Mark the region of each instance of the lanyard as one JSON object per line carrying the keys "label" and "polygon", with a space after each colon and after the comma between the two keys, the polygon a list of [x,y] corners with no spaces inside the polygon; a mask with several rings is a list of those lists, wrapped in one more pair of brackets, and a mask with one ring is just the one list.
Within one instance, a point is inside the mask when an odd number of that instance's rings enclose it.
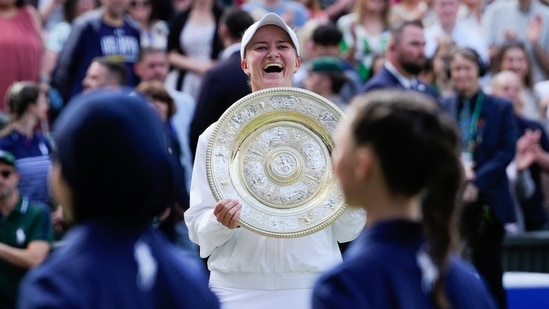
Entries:
{"label": "lanyard", "polygon": [[478,120],[480,116],[481,111],[483,102],[484,100],[482,91],[478,93],[474,112],[471,119],[470,128],[470,133],[471,141],[475,140],[478,128]]}
{"label": "lanyard", "polygon": [[477,97],[475,105],[475,109],[471,118],[469,134],[469,138],[470,138],[468,145],[465,145],[469,148],[468,150],[472,155],[473,151],[473,141],[475,141],[478,130],[478,120],[480,116],[484,100],[484,96],[482,91],[480,91],[477,96]]}

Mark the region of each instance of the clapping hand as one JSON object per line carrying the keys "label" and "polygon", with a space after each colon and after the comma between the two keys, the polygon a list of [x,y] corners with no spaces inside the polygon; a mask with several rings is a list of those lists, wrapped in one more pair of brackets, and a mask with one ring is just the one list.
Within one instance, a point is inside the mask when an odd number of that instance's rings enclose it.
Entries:
{"label": "clapping hand", "polygon": [[540,152],[542,151],[539,142],[542,133],[538,130],[533,131],[528,129],[518,140],[516,144],[516,160],[517,170],[520,171],[527,169],[532,163],[534,163]]}
{"label": "clapping hand", "polygon": [[539,41],[543,27],[543,22],[542,18],[540,14],[536,14],[534,18],[528,22],[527,28],[526,30],[526,34],[528,41],[532,44],[537,44]]}

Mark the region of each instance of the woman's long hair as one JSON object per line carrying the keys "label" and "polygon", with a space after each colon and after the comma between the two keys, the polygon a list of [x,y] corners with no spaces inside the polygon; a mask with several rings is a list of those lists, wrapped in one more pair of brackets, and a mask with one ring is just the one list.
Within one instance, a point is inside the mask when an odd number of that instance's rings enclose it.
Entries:
{"label": "woman's long hair", "polygon": [[432,292],[433,301],[441,308],[449,307],[444,291],[444,277],[449,255],[457,242],[458,192],[463,182],[463,172],[459,152],[459,133],[453,122],[439,111],[438,104],[431,98],[419,93],[392,89],[372,92],[356,99],[351,106],[355,111],[351,126],[353,138],[357,146],[366,145],[374,151],[379,160],[384,177],[390,193],[395,196],[407,197],[420,196],[422,200],[423,223],[428,255],[439,270],[439,275]]}

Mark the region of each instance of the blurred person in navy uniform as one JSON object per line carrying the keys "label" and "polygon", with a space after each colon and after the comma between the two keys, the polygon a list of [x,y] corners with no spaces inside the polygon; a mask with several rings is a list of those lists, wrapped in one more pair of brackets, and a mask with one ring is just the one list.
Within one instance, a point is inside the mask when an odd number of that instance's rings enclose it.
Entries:
{"label": "blurred person in navy uniform", "polygon": [[465,205],[462,216],[462,231],[466,244],[466,254],[471,256],[473,264],[485,278],[492,293],[501,308],[506,308],[506,298],[503,286],[502,247],[506,226],[511,232],[516,226],[516,217],[514,204],[506,172],[507,167],[515,157],[517,134],[511,101],[486,94],[480,88],[480,78],[486,71],[486,66],[476,51],[469,48],[460,48],[452,52],[450,67],[450,72],[456,95],[442,101],[442,109],[451,116],[460,127],[462,142],[462,159],[466,174],[466,183],[462,198]]}
{"label": "blurred person in navy uniform", "polygon": [[[108,89],[81,95],[62,112],[56,123],[53,133],[56,149],[50,181],[53,193],[64,209],[65,217],[74,224],[63,239],[63,245],[56,249],[42,266],[31,271],[22,284],[19,300],[20,308],[187,308],[219,308],[219,302],[207,286],[207,274],[198,258],[175,249],[160,232],[152,227],[152,218],[164,212],[174,199],[173,166],[167,148],[163,124],[160,118],[139,95],[128,96],[126,91]],[[180,291],[191,291],[183,296]]]}
{"label": "blurred person in navy uniform", "polygon": [[333,156],[334,170],[339,180],[347,204],[365,209],[368,214],[367,224],[360,236],[352,243],[345,253],[343,263],[325,273],[316,283],[313,295],[313,309],[330,308],[441,308],[496,309],[495,304],[484,283],[470,264],[460,259],[456,249],[458,229],[455,223],[459,210],[456,197],[462,184],[463,172],[459,153],[460,143],[458,130],[450,118],[440,113],[438,103],[429,96],[413,92],[392,89],[374,91],[353,100],[336,134]]}

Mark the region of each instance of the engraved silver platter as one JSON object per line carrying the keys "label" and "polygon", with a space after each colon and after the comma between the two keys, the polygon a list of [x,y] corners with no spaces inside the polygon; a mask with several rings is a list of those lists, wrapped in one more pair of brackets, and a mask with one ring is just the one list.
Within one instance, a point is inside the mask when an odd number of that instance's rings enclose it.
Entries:
{"label": "engraved silver platter", "polygon": [[297,88],[272,88],[255,92],[238,101],[225,111],[216,124],[208,144],[207,157],[207,174],[210,187],[217,200],[232,198],[240,200],[243,206],[240,218],[240,226],[265,236],[284,238],[301,237],[323,229],[333,222],[345,209],[344,199],[332,169],[330,157],[333,147],[333,134],[342,115],[341,110],[328,100],[309,91]]}

